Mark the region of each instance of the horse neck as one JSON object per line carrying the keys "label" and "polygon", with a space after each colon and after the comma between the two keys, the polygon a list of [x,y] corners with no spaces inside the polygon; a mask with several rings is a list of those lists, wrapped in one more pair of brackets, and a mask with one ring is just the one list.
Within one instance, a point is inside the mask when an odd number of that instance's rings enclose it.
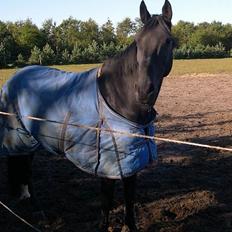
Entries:
{"label": "horse neck", "polygon": [[150,120],[152,120],[148,116],[148,110],[138,103],[138,93],[136,85],[138,82],[138,72],[137,53],[137,49],[136,44],[134,41],[123,53],[113,58],[106,61],[103,65],[102,69],[101,76],[98,80],[99,89],[103,97],[106,102],[113,110],[121,115],[126,118],[134,122],[141,124],[146,124]]}

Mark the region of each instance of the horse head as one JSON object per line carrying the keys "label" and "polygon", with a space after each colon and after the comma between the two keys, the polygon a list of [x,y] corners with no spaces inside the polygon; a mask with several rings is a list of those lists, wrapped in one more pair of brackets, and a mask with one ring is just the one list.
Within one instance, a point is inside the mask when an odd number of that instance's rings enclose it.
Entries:
{"label": "horse head", "polygon": [[136,34],[135,39],[137,50],[138,73],[137,92],[137,100],[142,104],[152,107],[157,99],[160,89],[162,83],[163,77],[167,76],[171,70],[172,66],[173,55],[174,41],[171,34],[171,30],[172,8],[170,2],[166,0],[162,9],[162,15],[151,15],[148,11],[144,1],[141,2],[140,9],[140,14],[141,20],[144,25],[140,31]]}
{"label": "horse head", "polygon": [[105,61],[102,67],[100,78],[98,78],[98,85],[101,93],[107,103],[113,110],[131,121],[142,124],[146,124],[154,120],[155,114],[153,108],[159,93],[161,86],[164,77],[168,75],[172,67],[174,41],[171,34],[172,7],[168,0],[166,0],[163,7],[161,15],[151,15],[148,11],[144,1],[141,2],[140,11],[141,20],[144,24],[140,31],[135,36],[133,43],[126,48],[126,50],[112,58]]}

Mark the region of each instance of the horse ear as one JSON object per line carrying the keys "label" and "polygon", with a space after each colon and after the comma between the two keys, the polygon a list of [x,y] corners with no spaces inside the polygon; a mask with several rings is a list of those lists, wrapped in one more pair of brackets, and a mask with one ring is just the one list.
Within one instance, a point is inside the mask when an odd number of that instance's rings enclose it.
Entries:
{"label": "horse ear", "polygon": [[164,6],[163,6],[162,10],[162,14],[167,20],[171,21],[172,17],[172,13],[173,15],[172,11],[172,7],[169,1],[167,0],[165,0]]}
{"label": "horse ear", "polygon": [[144,1],[142,1],[140,5],[140,14],[141,20],[145,25],[147,22],[151,17],[151,16],[147,9],[146,5]]}

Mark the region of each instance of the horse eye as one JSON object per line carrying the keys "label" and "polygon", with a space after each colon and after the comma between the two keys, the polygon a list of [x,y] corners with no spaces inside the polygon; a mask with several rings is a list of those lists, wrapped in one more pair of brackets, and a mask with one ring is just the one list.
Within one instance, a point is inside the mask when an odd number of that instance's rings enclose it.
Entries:
{"label": "horse eye", "polygon": [[167,45],[171,45],[173,49],[174,48],[177,46],[177,43],[175,39],[173,38],[167,38],[166,43]]}
{"label": "horse eye", "polygon": [[168,37],[167,42],[169,45],[171,42],[172,48],[176,48],[178,45],[177,40],[174,38],[169,38]]}
{"label": "horse eye", "polygon": [[171,38],[167,38],[166,41],[167,46],[168,45],[173,44],[173,40]]}

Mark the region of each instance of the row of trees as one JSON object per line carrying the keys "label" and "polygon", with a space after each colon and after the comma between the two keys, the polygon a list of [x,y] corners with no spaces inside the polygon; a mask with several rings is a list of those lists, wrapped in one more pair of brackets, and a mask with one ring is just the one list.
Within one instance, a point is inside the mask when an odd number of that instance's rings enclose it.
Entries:
{"label": "row of trees", "polygon": [[175,58],[215,58],[220,57],[218,58],[228,57],[232,56],[232,24],[226,24],[224,25],[220,22],[216,22],[208,23],[206,22],[195,25],[192,23],[180,21],[173,28],[173,33],[176,38],[178,42],[178,46],[175,52]]}
{"label": "row of trees", "polygon": [[[137,20],[133,21],[127,18],[117,25],[116,29],[114,28],[113,23],[109,20],[100,27],[94,20],[90,19],[87,21],[81,21],[73,18],[69,18],[57,26],[51,19],[47,20],[43,23],[42,28],[38,28],[31,20],[21,21],[13,23],[9,22],[4,23],[0,21],[0,65],[5,66],[9,64],[38,63],[46,64],[63,63],[67,63],[72,62],[76,63],[95,62],[99,62],[121,50],[132,41],[131,36],[133,34],[140,28],[140,21]],[[96,52],[101,51],[101,54],[96,54]]]}
{"label": "row of trees", "polygon": [[101,62],[109,57],[113,56],[117,53],[122,51],[125,47],[120,45],[116,45],[112,42],[108,44],[104,43],[99,46],[95,40],[86,47],[82,49],[75,44],[72,50],[65,49],[58,54],[56,54],[52,48],[48,43],[41,49],[36,46],[31,50],[30,56],[27,62],[21,54],[18,55],[16,62],[17,66],[22,66],[26,63],[31,64],[42,64],[46,65],[57,64],[63,64],[92,63],[96,63]]}
{"label": "row of trees", "polygon": [[[101,62],[105,59],[119,52],[132,42],[133,36],[142,26],[141,22],[138,18],[134,20],[127,18],[120,22],[115,29],[110,19],[100,27],[94,20],[82,21],[70,17],[58,25],[51,19],[45,21],[40,29],[30,20],[14,22],[4,22],[0,21],[0,66],[18,65],[19,66],[27,64],[57,64],[80,63],[90,63]],[[232,24],[225,25],[219,22],[203,23],[196,25],[188,22],[180,21],[173,28],[173,34],[177,41],[177,48],[175,52],[175,58],[191,58],[226,57],[230,56],[232,45]]]}

